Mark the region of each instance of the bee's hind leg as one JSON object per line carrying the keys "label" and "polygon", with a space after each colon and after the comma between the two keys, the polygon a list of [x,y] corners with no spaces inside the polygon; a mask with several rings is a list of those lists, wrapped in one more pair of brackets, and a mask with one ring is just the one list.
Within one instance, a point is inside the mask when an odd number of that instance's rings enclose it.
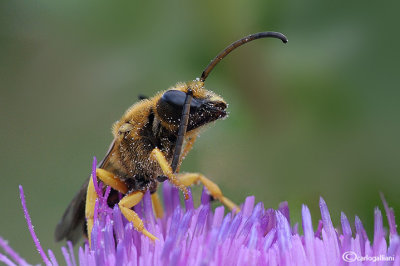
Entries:
{"label": "bee's hind leg", "polygon": [[[134,228],[148,237],[153,240],[158,239],[144,228],[143,221],[139,217],[131,208],[139,203],[142,199],[144,195],[144,192],[140,191],[133,192],[127,195],[128,191],[126,184],[113,174],[103,169],[98,168],[96,171],[96,176],[107,185],[125,195],[118,204],[122,213],[126,219],[133,223]],[[86,218],[87,222],[87,227],[89,244],[91,244],[91,234],[93,227],[94,208],[97,197],[98,197],[94,187],[93,179],[91,177],[90,179],[87,191],[85,213]]]}
{"label": "bee's hind leg", "polygon": [[93,180],[91,176],[89,182],[87,189],[86,197],[85,210],[86,224],[88,240],[89,246],[91,246],[91,233],[93,228],[94,220],[94,210],[97,197],[98,199],[97,193],[95,190]]}

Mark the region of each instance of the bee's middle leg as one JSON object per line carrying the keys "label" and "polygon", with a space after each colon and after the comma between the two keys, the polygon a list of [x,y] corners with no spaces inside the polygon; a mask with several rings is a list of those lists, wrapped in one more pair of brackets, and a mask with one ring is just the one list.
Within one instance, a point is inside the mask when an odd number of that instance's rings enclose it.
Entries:
{"label": "bee's middle leg", "polygon": [[135,229],[148,237],[153,240],[157,240],[158,238],[156,237],[144,228],[144,226],[143,222],[140,218],[137,213],[130,209],[139,203],[142,199],[144,195],[144,192],[140,191],[136,191],[129,194],[122,198],[118,204],[122,213],[128,221],[132,222]]}
{"label": "bee's middle leg", "polygon": [[178,174],[178,178],[172,171],[172,169],[162,152],[156,148],[152,151],[151,155],[159,164],[161,167],[165,176],[167,176],[170,182],[177,187],[182,190],[185,196],[185,199],[188,199],[188,193],[187,187],[188,187],[195,183],[200,182],[204,185],[213,197],[217,199],[226,206],[230,209],[239,212],[240,208],[230,200],[223,195],[218,185],[211,181],[211,180],[200,174],[192,173]]}
{"label": "bee's middle leg", "polygon": [[199,182],[203,184],[207,189],[213,198],[217,199],[231,210],[235,210],[236,212],[240,212],[240,208],[229,199],[224,196],[223,195],[218,185],[203,175],[198,173],[184,173],[178,175],[180,182],[186,186],[191,186],[191,185]]}
{"label": "bee's middle leg", "polygon": [[[133,223],[136,230],[142,233],[151,239],[155,240],[158,239],[144,228],[143,221],[139,217],[134,211],[130,209],[139,203],[142,199],[145,193],[141,191],[136,191],[124,196],[118,204],[122,213],[126,219]],[[93,226],[94,207],[97,198],[97,194],[94,188],[94,184],[91,176],[89,183],[87,192],[86,205],[85,216],[86,214],[89,243],[91,243],[91,233]],[[123,194],[128,193],[128,189],[125,183],[118,178],[110,172],[103,169],[97,168],[96,171],[96,176],[107,185],[118,191]]]}

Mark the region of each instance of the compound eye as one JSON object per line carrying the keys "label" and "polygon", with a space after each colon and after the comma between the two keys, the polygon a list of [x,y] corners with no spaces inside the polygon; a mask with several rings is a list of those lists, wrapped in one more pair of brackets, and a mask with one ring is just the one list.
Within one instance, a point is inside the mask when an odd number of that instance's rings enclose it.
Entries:
{"label": "compound eye", "polygon": [[169,90],[163,94],[160,100],[162,103],[170,105],[172,107],[178,108],[182,108],[183,107],[186,96],[186,93],[181,91],[175,90]]}
{"label": "compound eye", "polygon": [[[183,108],[184,103],[186,98],[186,93],[182,91],[176,90],[170,90],[165,92],[160,99],[157,104],[157,111],[160,116],[166,121],[170,123],[179,123],[180,118],[182,114]],[[191,102],[191,106],[190,111],[192,113],[201,106],[201,101],[195,98],[193,98]]]}

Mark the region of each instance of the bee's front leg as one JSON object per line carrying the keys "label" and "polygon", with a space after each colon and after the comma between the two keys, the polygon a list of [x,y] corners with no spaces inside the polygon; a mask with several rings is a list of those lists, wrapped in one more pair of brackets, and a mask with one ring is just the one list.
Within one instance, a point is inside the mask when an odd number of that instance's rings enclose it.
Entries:
{"label": "bee's front leg", "polygon": [[193,136],[186,137],[186,144],[184,148],[181,156],[180,157],[180,161],[178,165],[177,171],[175,172],[179,172],[180,166],[182,161],[187,155],[192,148],[194,144],[195,140],[196,142],[197,135],[193,135]]}
{"label": "bee's front leg", "polygon": [[174,174],[170,165],[167,161],[163,153],[157,148],[156,148],[152,150],[151,155],[152,158],[157,161],[161,168],[165,176],[167,176],[170,182],[175,186],[181,190],[184,194],[186,200],[189,199],[189,195],[188,191],[186,187]]}

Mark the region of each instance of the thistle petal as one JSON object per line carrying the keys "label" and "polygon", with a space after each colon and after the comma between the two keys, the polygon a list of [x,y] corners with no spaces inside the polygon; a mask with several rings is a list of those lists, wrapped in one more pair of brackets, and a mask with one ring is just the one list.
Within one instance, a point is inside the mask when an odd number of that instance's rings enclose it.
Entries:
{"label": "thistle petal", "polygon": [[[78,259],[74,256],[72,244],[67,242],[67,247],[63,247],[64,264],[74,266],[78,261],[80,265],[301,265],[344,265],[349,260],[354,259],[353,265],[370,265],[371,260],[387,265],[400,265],[400,237],[397,233],[393,211],[383,198],[386,214],[388,218],[390,235],[387,243],[381,210],[375,208],[375,221],[373,243],[368,240],[365,230],[360,220],[356,215],[354,238],[349,221],[344,213],[341,213],[341,235],[335,230],[325,201],[321,198],[319,203],[321,214],[317,229],[314,233],[311,215],[308,206],[302,205],[302,224],[304,235],[298,233],[297,226],[290,223],[288,202],[280,203],[278,210],[266,209],[262,203],[255,204],[254,196],[246,198],[241,211],[237,214],[230,212],[224,216],[224,207],[220,206],[213,211],[210,204],[210,197],[204,188],[202,195],[202,203],[198,208],[194,208],[192,197],[184,202],[185,209],[180,204],[179,191],[166,181],[163,186],[163,199],[166,211],[163,218],[154,218],[150,194],[146,192],[142,202],[134,207],[139,216],[143,218],[144,226],[159,238],[154,242],[134,229],[132,223],[127,221],[120,211],[118,205],[110,208],[107,203],[107,192],[95,202],[94,224],[91,236],[91,248],[87,243],[79,248]],[[30,221],[21,187],[21,200],[34,241],[44,262],[49,265],[59,265],[52,251],[48,250],[48,256],[44,253],[36,236],[32,231],[33,227]],[[27,265],[27,263],[0,238],[0,245],[5,251],[7,255],[0,254],[0,261],[9,265]],[[350,257],[345,256],[349,251]]]}

